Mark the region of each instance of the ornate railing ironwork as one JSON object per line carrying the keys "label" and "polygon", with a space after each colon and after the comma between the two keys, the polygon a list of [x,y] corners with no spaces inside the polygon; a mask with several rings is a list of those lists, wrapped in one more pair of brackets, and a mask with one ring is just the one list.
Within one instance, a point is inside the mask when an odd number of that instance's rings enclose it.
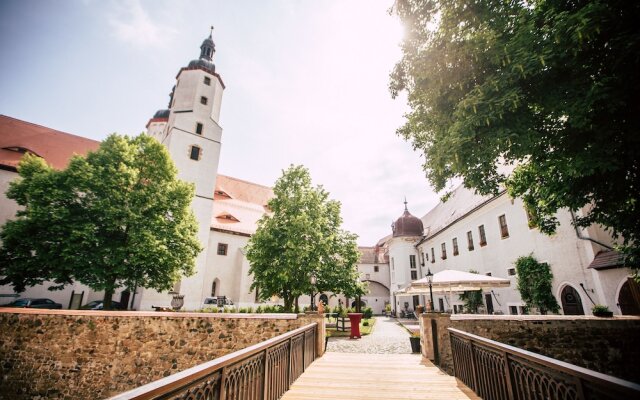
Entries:
{"label": "ornate railing ironwork", "polygon": [[448,328],[450,336],[455,376],[485,400],[535,400],[553,400],[557,399],[570,400],[640,399],[640,385],[511,346],[452,328]]}
{"label": "ornate railing ironwork", "polygon": [[161,399],[184,400],[277,400],[288,390],[290,386],[316,358],[316,346],[317,324],[313,323],[287,333],[172,375],[124,393],[114,396],[109,400],[132,400]]}

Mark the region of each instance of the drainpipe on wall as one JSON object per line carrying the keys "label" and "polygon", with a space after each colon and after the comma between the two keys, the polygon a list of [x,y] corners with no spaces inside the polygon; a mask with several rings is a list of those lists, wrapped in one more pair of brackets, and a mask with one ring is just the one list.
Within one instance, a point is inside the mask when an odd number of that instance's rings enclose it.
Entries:
{"label": "drainpipe on wall", "polygon": [[603,247],[610,250],[614,250],[613,249],[612,247],[598,241],[589,237],[583,237],[576,223],[576,218],[575,214],[572,209],[570,212],[572,220],[575,230],[576,234],[579,239],[584,240],[590,241]]}

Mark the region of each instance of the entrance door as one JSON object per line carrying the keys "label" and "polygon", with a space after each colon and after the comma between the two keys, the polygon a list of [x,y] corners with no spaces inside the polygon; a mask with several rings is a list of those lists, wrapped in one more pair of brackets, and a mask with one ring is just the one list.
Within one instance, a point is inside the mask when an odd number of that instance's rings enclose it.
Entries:
{"label": "entrance door", "polygon": [[440,311],[442,312],[446,311],[444,309],[444,302],[442,298],[440,298],[438,299],[439,307]]}
{"label": "entrance door", "polygon": [[489,292],[489,294],[485,294],[485,298],[487,313],[489,314],[493,314],[494,310],[492,298],[492,296]]}
{"label": "entrance door", "polygon": [[563,289],[561,293],[561,297],[562,307],[565,315],[584,315],[584,312],[580,297],[577,291],[571,286],[567,285]]}
{"label": "entrance door", "polygon": [[640,285],[631,278],[628,278],[621,288],[618,299],[618,304],[623,315],[640,315]]}
{"label": "entrance door", "polygon": [[413,298],[413,309],[415,310],[418,305],[420,305],[419,295],[414,295]]}
{"label": "entrance door", "polygon": [[84,291],[80,293],[76,293],[75,291],[72,291],[71,299],[70,300],[69,309],[79,309],[82,303],[83,295],[84,295]]}
{"label": "entrance door", "polygon": [[127,310],[129,308],[130,292],[129,290],[126,290],[122,292],[120,298],[120,303],[123,308],[123,309]]}

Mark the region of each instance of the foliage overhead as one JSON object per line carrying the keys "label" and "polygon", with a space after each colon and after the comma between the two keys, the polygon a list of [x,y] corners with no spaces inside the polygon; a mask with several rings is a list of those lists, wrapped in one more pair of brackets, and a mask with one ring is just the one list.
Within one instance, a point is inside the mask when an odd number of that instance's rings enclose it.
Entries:
{"label": "foliage overhead", "polygon": [[190,206],[194,191],[193,186],[176,178],[177,171],[165,147],[151,137],[143,135],[133,138],[113,134],[105,140],[97,151],[89,153],[86,157],[74,156],[65,170],[54,170],[39,157],[26,154],[21,161],[18,168],[20,178],[11,183],[6,195],[23,207],[14,220],[10,220],[2,227],[0,255],[0,284],[12,284],[18,293],[27,287],[51,281],[55,284],[49,289],[59,289],[76,281],[84,284],[97,291],[105,290],[104,304],[106,309],[110,307],[112,295],[117,288],[152,288],[160,291],[169,290],[182,275],[192,275],[195,259],[201,248],[196,235],[198,227]]}
{"label": "foliage overhead", "polygon": [[[473,188],[482,194],[497,193],[502,183],[512,197],[521,197],[543,233],[553,233],[558,223],[555,214],[561,208],[582,211],[576,221],[579,227],[599,223],[623,238],[628,251],[637,254],[640,241],[639,199],[640,195],[640,36],[640,2],[620,0],[580,0],[571,2],[554,0],[475,1],[457,0],[397,0],[393,9],[405,25],[402,57],[391,75],[390,91],[394,97],[405,90],[411,108],[405,124],[397,132],[424,154],[426,175],[436,190],[443,190],[451,178],[462,177],[466,187]],[[517,165],[509,178],[499,165]]]}
{"label": "foliage overhead", "polygon": [[533,255],[519,257],[514,263],[516,268],[517,276],[517,288],[520,293],[522,299],[528,308],[537,307],[540,311],[542,315],[549,311],[556,313],[560,310],[560,306],[552,293],[552,282],[553,276],[548,263],[539,263]]}
{"label": "foliage overhead", "polygon": [[[329,199],[329,194],[321,186],[312,187],[310,174],[305,167],[291,165],[277,181],[274,188],[274,197],[268,203],[271,213],[264,216],[258,223],[258,229],[248,242],[247,257],[251,265],[250,272],[255,278],[251,288],[259,288],[260,300],[267,300],[274,296],[278,296],[284,300],[285,309],[290,311],[295,300],[301,295],[329,291],[355,297],[365,293],[365,286],[357,281],[358,275],[356,267],[359,256],[356,240],[357,236],[341,229],[340,202]],[[311,284],[311,275],[316,275],[316,285]]]}

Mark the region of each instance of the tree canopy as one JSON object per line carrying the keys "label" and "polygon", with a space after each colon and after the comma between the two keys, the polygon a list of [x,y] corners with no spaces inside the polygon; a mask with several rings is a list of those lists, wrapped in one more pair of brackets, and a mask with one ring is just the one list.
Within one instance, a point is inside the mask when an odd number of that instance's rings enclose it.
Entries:
{"label": "tree canopy", "polygon": [[[356,240],[357,236],[341,229],[340,202],[329,199],[329,193],[319,186],[313,188],[309,172],[305,167],[291,165],[277,181],[274,188],[274,196],[268,204],[271,213],[264,216],[258,223],[257,231],[249,240],[246,256],[251,265],[250,272],[253,276],[252,288],[258,288],[260,300],[267,300],[274,296],[280,297],[284,302],[285,310],[290,311],[296,299],[302,295],[327,291],[344,294],[350,297],[364,294],[364,286],[357,282],[358,274],[356,266],[359,256]],[[311,275],[316,276],[316,285],[311,284]]]}
{"label": "tree canopy", "polygon": [[514,264],[515,264],[517,275],[517,287],[522,299],[528,308],[535,307],[539,309],[541,314],[545,314],[549,311],[556,313],[559,311],[560,307],[552,292],[552,284],[553,276],[549,264],[538,262],[536,258],[532,255],[518,257]]}
{"label": "tree canopy", "polygon": [[[600,223],[622,237],[629,249],[638,251],[640,224],[638,199],[640,194],[640,72],[640,3],[621,0],[582,0],[569,2],[556,0],[510,1],[486,0],[397,0],[394,9],[406,27],[402,57],[392,73],[390,87],[393,97],[406,90],[411,110],[398,133],[424,154],[426,175],[436,190],[443,190],[451,178],[462,177],[465,186],[484,194],[497,193],[503,183],[511,196],[522,198],[543,233],[553,233],[558,223],[555,214],[561,208],[584,211],[575,220],[579,227]],[[498,168],[499,164],[518,165],[510,178]]]}
{"label": "tree canopy", "polygon": [[153,138],[143,135],[133,138],[113,134],[105,140],[97,151],[89,153],[86,157],[74,156],[65,170],[54,170],[38,157],[26,153],[18,167],[20,178],[11,183],[7,195],[22,207],[14,220],[7,221],[0,234],[2,241],[0,252],[0,284],[11,284],[18,293],[27,287],[50,281],[54,283],[51,289],[59,289],[75,281],[85,284],[95,291],[105,291],[104,306],[109,309],[114,291],[118,288],[152,288],[160,291],[169,290],[181,276],[193,274],[195,259],[201,248],[196,235],[198,228],[190,206],[194,191],[193,186],[177,179],[177,171],[166,149]]}

